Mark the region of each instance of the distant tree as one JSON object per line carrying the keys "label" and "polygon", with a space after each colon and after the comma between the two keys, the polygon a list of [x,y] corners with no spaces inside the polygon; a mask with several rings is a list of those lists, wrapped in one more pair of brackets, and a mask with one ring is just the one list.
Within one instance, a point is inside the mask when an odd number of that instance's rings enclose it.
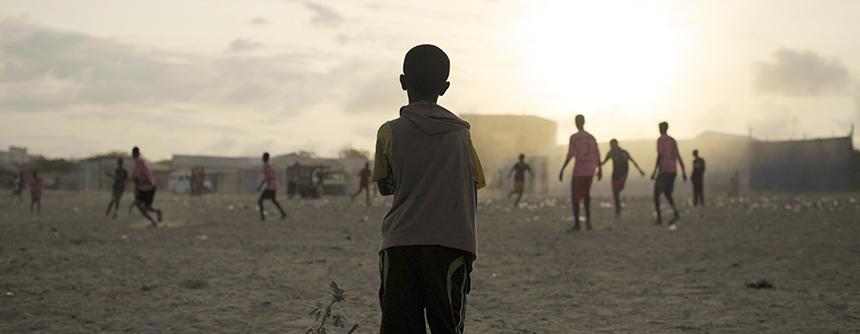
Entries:
{"label": "distant tree", "polygon": [[345,147],[340,150],[338,154],[340,158],[348,158],[363,159],[367,160],[370,156],[370,152],[366,150],[349,147]]}
{"label": "distant tree", "polygon": [[301,157],[312,158],[316,158],[317,156],[317,154],[315,152],[306,150],[302,150],[295,152],[296,155]]}

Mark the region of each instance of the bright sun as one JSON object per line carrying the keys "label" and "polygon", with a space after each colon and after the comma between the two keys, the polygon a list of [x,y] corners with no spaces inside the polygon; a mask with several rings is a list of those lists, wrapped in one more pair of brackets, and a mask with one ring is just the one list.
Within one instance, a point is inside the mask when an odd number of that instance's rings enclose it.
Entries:
{"label": "bright sun", "polygon": [[554,113],[570,113],[573,105],[582,111],[597,111],[603,109],[619,109],[632,116],[646,107],[666,98],[671,82],[679,68],[680,39],[677,32],[659,10],[642,5],[641,1],[603,0],[599,1],[563,1],[535,4],[520,26],[516,27],[519,38],[518,48],[525,63],[530,86]]}

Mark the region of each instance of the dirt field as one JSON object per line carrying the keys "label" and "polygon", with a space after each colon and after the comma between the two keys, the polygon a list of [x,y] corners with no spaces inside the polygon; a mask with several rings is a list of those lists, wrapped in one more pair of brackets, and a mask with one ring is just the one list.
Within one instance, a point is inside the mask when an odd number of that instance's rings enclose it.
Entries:
{"label": "dirt field", "polygon": [[[527,207],[512,210],[508,201],[482,199],[479,211],[479,256],[475,266],[466,327],[469,333],[860,333],[860,194],[754,196],[737,200],[714,198],[706,210],[693,210],[685,203],[678,231],[654,225],[649,199],[630,199],[624,219],[615,221],[607,199],[595,199],[595,231],[564,234],[571,221],[567,199],[527,197]],[[379,225],[388,205],[380,200],[370,209],[342,198],[319,201],[288,201],[289,220],[257,221],[253,196],[212,196],[201,199],[159,194],[155,203],[165,210],[165,227],[151,229],[138,214],[128,215],[125,206],[118,221],[102,217],[108,194],[46,193],[42,218],[29,219],[25,207],[0,202],[0,333],[44,332],[49,333],[104,332],[153,333],[302,333],[313,322],[308,313],[316,302],[326,301],[332,279],[346,289],[347,299],[340,307],[350,324],[359,323],[358,333],[376,333],[379,315],[377,298]],[[752,289],[745,283],[762,279],[772,283],[773,289]]]}

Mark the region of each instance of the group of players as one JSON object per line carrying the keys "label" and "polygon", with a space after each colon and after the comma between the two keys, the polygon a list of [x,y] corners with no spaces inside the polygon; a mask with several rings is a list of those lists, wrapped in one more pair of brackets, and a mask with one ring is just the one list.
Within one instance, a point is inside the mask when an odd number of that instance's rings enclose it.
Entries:
{"label": "group of players", "polygon": [[[591,197],[590,192],[595,173],[598,181],[602,179],[602,166],[611,159],[613,163],[612,182],[612,190],[616,217],[621,215],[622,207],[619,195],[624,188],[629,171],[629,163],[632,163],[643,177],[645,173],[629,153],[620,147],[616,139],[610,140],[610,150],[602,161],[596,139],[584,129],[585,119],[583,115],[577,115],[574,120],[578,131],[570,136],[568,150],[565,161],[559,173],[559,182],[563,181],[564,171],[571,160],[575,161],[571,186],[571,195],[574,225],[569,231],[577,231],[581,230],[580,203],[584,204],[586,230],[592,230],[590,210]],[[686,169],[675,139],[667,134],[669,126],[667,122],[661,122],[659,126],[660,136],[657,140],[657,158],[651,177],[654,182],[654,202],[656,213],[656,224],[663,224],[660,202],[661,195],[665,196],[673,211],[673,218],[668,222],[671,229],[680,216],[673,199],[674,185],[677,175],[677,166],[680,165],[683,181],[687,181]],[[520,153],[517,163],[512,167],[508,176],[514,175],[514,188],[507,196],[518,195],[513,206],[518,206],[524,191],[526,171],[533,177],[532,169],[525,161],[525,155]],[[704,205],[704,181],[705,161],[699,155],[698,150],[693,150],[694,157],[692,178],[694,197],[693,205]]]}

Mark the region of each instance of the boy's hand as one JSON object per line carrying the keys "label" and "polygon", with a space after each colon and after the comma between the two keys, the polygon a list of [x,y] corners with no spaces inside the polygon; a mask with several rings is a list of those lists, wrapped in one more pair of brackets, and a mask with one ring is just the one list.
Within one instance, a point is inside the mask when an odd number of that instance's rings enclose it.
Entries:
{"label": "boy's hand", "polygon": [[602,170],[598,170],[597,177],[597,178],[599,182],[602,178]]}
{"label": "boy's hand", "polygon": [[643,171],[640,169],[639,171],[641,176],[644,177],[645,175],[644,171]]}
{"label": "boy's hand", "polygon": [[563,182],[563,172],[562,170],[559,174],[558,178],[559,182]]}
{"label": "boy's hand", "polygon": [[682,173],[682,178],[684,182],[687,182],[687,177],[686,173]]}
{"label": "boy's hand", "polygon": [[656,173],[652,173],[652,175],[650,177],[651,180],[655,180],[656,178]]}

